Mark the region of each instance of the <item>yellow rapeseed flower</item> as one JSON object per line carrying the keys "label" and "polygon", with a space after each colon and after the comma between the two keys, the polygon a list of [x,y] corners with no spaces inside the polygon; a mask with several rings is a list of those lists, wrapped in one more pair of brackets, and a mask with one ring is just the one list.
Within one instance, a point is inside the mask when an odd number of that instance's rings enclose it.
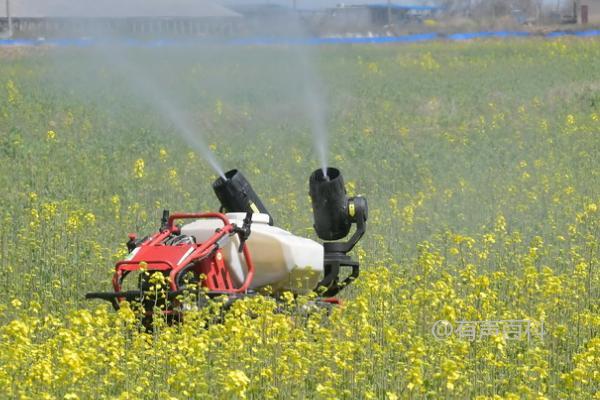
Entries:
{"label": "yellow rapeseed flower", "polygon": [[168,154],[167,150],[162,148],[159,151],[159,159],[164,162],[165,161],[167,160]]}
{"label": "yellow rapeseed flower", "polygon": [[21,95],[19,90],[14,82],[14,81],[9,79],[6,83],[7,96],[9,104],[14,104],[18,102],[20,99]]}
{"label": "yellow rapeseed flower", "polygon": [[231,395],[238,396],[239,398],[246,399],[246,391],[249,384],[250,380],[243,371],[239,370],[235,370],[228,372],[226,382],[225,380],[225,385],[227,392]]}
{"label": "yellow rapeseed flower", "polygon": [[144,174],[145,163],[144,160],[140,158],[135,161],[134,166],[134,176],[139,179],[143,178]]}

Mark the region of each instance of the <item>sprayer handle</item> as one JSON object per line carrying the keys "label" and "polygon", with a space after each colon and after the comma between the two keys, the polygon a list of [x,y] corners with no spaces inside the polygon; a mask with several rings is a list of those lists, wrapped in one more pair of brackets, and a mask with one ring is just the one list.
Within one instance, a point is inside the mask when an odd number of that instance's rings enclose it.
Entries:
{"label": "sprayer handle", "polygon": [[243,250],[244,245],[246,241],[249,237],[251,233],[252,215],[253,213],[249,211],[250,212],[247,212],[245,217],[243,221],[243,224],[241,228],[236,228],[236,232],[237,232],[240,238],[240,245],[238,251],[240,254]]}

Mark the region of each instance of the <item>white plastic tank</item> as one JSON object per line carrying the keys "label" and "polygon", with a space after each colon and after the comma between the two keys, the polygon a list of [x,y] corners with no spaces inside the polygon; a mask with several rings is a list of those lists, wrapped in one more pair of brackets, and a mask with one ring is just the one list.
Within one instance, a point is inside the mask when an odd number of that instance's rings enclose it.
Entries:
{"label": "white plastic tank", "polygon": [[[289,291],[300,294],[309,292],[315,289],[323,274],[324,251],[322,245],[312,240],[296,236],[285,230],[269,225],[269,215],[254,213],[252,218],[251,231],[247,244],[255,267],[255,276],[249,288],[257,290],[270,286],[274,292]],[[247,274],[247,268],[243,254],[238,252],[240,241],[236,234],[222,248],[223,255],[235,284],[239,287],[244,281]],[[216,229],[223,226],[223,222],[218,219],[199,219],[180,228],[182,234],[194,237],[196,243],[201,243],[207,240],[214,234]],[[242,213],[226,213],[230,221],[241,227],[246,214]]]}

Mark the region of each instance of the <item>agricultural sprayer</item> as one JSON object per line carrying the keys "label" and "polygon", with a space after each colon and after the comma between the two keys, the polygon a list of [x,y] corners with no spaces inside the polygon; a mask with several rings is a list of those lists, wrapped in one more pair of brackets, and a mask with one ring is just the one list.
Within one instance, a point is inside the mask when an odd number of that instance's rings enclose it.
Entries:
{"label": "agricultural sprayer", "polygon": [[[107,300],[118,310],[122,301],[136,302],[142,305],[148,319],[158,310],[172,320],[178,320],[185,309],[183,297],[188,293],[196,293],[196,306],[206,304],[206,299],[220,297],[229,302],[251,295],[266,294],[277,298],[286,291],[299,296],[313,291],[318,294],[317,303],[331,305],[339,303],[335,296],[359,276],[359,263],[351,258],[348,254],[365,233],[368,210],[366,198],[360,197],[348,197],[340,170],[329,167],[326,171],[318,169],[309,178],[309,191],[312,203],[315,231],[324,244],[298,236],[275,226],[273,219],[249,183],[239,171],[231,170],[213,183],[213,189],[221,204],[220,212],[200,213],[163,213],[159,231],[143,238],[130,234],[127,246],[129,253],[126,258],[116,263],[112,281],[113,291],[88,293],[86,298]],[[161,283],[166,287],[161,297],[149,293]],[[347,241],[338,241],[349,236],[352,225],[356,225],[356,230]]]}

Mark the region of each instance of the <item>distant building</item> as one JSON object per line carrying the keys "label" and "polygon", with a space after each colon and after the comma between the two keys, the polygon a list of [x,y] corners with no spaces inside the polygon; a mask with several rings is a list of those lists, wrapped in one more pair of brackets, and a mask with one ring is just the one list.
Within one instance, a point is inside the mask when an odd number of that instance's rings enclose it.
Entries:
{"label": "distant building", "polygon": [[399,26],[414,23],[420,23],[424,20],[432,17],[439,12],[439,8],[431,6],[413,5],[415,6],[382,3],[380,4],[350,5],[343,5],[328,10],[327,24],[330,29],[336,31],[362,32],[367,31],[375,31],[380,30],[388,25],[394,25]]}
{"label": "distant building", "polygon": [[273,4],[256,2],[258,4],[244,4],[232,5],[231,9],[240,14],[244,17],[243,30],[239,33],[243,34],[264,36],[276,35],[292,36],[300,30],[302,12],[289,7]]}
{"label": "distant building", "polygon": [[600,0],[577,0],[573,2],[574,6],[574,13],[579,24],[600,24]]}
{"label": "distant building", "polygon": [[[112,35],[139,36],[199,36],[226,35],[234,33],[242,15],[220,5],[204,0],[34,0],[0,0],[0,23],[2,32],[8,30],[8,15],[11,15],[13,36],[28,37],[58,37],[63,36],[72,37]],[[4,2],[11,7],[5,7]]]}
{"label": "distant building", "polygon": [[388,17],[393,25],[394,24],[409,22],[419,22],[434,15],[439,9],[439,7],[419,5],[401,5],[382,3],[380,4],[370,4],[365,6],[369,11],[372,23],[379,25],[384,25],[388,23]]}

